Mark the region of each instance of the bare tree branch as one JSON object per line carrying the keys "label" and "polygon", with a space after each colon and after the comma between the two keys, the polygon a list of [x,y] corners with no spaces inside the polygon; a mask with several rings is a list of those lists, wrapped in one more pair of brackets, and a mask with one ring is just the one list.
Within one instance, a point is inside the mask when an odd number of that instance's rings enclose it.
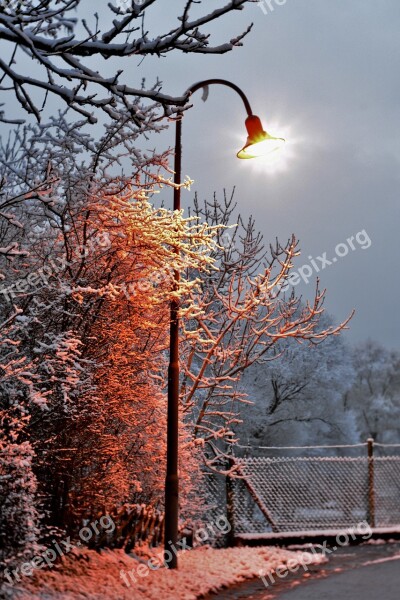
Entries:
{"label": "bare tree branch", "polygon": [[[134,99],[142,98],[161,104],[169,115],[175,106],[184,106],[187,102],[187,96],[171,96],[161,92],[160,82],[149,88],[142,86],[132,87],[122,80],[124,70],[119,70],[111,77],[102,76],[102,69],[94,71],[86,64],[87,59],[96,58],[99,62],[114,58],[127,60],[134,56],[162,55],[177,50],[186,53],[222,54],[242,45],[242,39],[251,31],[251,26],[228,42],[215,45],[211,44],[210,35],[203,32],[203,27],[236,10],[242,10],[246,4],[255,0],[230,0],[210,13],[191,19],[190,12],[195,3],[191,0],[186,3],[182,15],[178,16],[179,25],[166,33],[154,37],[143,27],[148,16],[147,9],[157,10],[157,0],[146,0],[142,3],[132,2],[129,8],[123,10],[116,5],[108,4],[108,16],[113,25],[103,30],[99,23],[99,16],[94,14],[95,27],[90,27],[85,19],[79,24],[88,33],[86,38],[78,38],[74,32],[79,21],[69,15],[80,8],[81,0],[46,0],[35,6],[33,0],[28,0],[15,8],[14,4],[0,7],[0,34],[2,53],[0,68],[4,75],[0,79],[0,90],[13,92],[24,111],[34,115],[39,122],[43,106],[37,104],[35,90],[44,92],[44,106],[49,96],[57,97],[92,123],[98,121],[95,113],[99,108],[112,118],[118,118],[115,108],[116,98],[124,102],[127,113],[140,121],[141,116],[136,109]],[[32,75],[32,65],[40,66],[40,74]],[[6,122],[7,118],[0,110],[0,119]]]}
{"label": "bare tree branch", "polygon": [[[278,359],[282,352],[282,342],[292,340],[309,345],[321,343],[329,337],[337,335],[345,328],[351,317],[339,325],[324,324],[322,320],[325,291],[320,291],[317,283],[313,300],[304,304],[293,293],[288,296],[282,291],[290,275],[294,260],[299,254],[294,235],[284,246],[278,242],[267,251],[252,219],[245,224],[239,216],[233,228],[219,230],[219,247],[214,256],[218,270],[214,272],[193,274],[201,280],[201,294],[192,295],[191,304],[197,307],[197,314],[184,324],[184,343],[185,358],[182,364],[184,375],[181,391],[182,408],[192,428],[194,438],[199,438],[221,458],[223,443],[231,444],[235,437],[235,425],[241,422],[241,404],[250,402],[240,385],[242,375],[253,365]],[[233,198],[225,195],[222,203],[215,199],[202,205],[195,201],[195,215],[213,226],[220,225],[227,226],[235,210]],[[300,389],[286,389],[286,398]],[[277,406],[282,401],[278,397]]]}

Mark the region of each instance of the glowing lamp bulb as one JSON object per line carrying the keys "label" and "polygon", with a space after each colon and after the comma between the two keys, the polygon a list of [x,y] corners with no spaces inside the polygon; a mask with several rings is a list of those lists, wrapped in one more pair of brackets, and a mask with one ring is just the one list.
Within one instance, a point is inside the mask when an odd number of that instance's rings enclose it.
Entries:
{"label": "glowing lamp bulb", "polygon": [[255,115],[252,115],[247,118],[245,123],[247,128],[248,136],[246,143],[242,149],[237,153],[237,157],[241,159],[248,159],[268,156],[273,159],[285,143],[285,139],[273,137],[265,131],[264,131],[259,117]]}

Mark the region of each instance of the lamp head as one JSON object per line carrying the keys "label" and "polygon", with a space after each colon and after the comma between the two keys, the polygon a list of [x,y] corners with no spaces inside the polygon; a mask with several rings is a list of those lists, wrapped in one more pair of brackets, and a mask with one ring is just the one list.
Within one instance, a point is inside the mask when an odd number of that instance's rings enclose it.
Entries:
{"label": "lamp head", "polygon": [[242,149],[237,153],[237,157],[241,159],[248,159],[271,155],[275,155],[282,148],[285,143],[285,139],[273,137],[265,131],[264,131],[259,117],[255,115],[250,115],[246,120],[245,124],[247,129],[248,135],[246,143]]}

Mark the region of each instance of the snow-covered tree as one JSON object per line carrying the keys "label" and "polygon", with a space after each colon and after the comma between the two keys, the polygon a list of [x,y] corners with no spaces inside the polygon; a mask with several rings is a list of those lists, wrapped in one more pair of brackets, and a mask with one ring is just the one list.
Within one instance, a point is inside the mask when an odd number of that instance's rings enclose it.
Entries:
{"label": "snow-covered tree", "polygon": [[[210,253],[215,245],[212,232],[206,225],[152,205],[149,200],[158,189],[171,183],[156,160],[141,164],[133,178],[109,178],[107,169],[113,161],[106,145],[100,140],[97,154],[88,156],[89,166],[79,159],[80,140],[95,144],[75,128],[72,133],[63,118],[49,126],[29,130],[34,135],[17,137],[21,143],[3,148],[3,175],[2,204],[8,211],[1,221],[2,246],[17,249],[0,256],[1,289],[0,299],[5,335],[0,351],[0,404],[3,423],[13,422],[13,427],[3,429],[2,444],[8,457],[16,444],[25,452],[27,440],[32,451],[32,468],[36,475],[46,523],[52,527],[68,527],[72,532],[91,511],[104,512],[123,502],[160,502],[164,477],[165,401],[165,354],[169,324],[169,302],[173,293],[185,299],[198,283],[182,277],[179,288],[172,285],[173,270],[188,272],[212,268]],[[33,477],[25,493],[34,495],[35,481]],[[190,319],[191,304],[182,311]],[[30,464],[18,462],[25,470]],[[39,506],[31,502],[32,510]]]}
{"label": "snow-covered tree", "polygon": [[[166,120],[188,105],[189,97],[165,95],[160,82],[130,86],[121,67],[135,56],[161,55],[173,51],[219,54],[240,46],[244,33],[227,42],[212,44],[203,27],[252,2],[248,0],[225,0],[208,13],[201,1],[184,0],[175,28],[155,37],[147,23],[162,0],[147,0],[112,3],[92,20],[76,20],[75,9],[83,7],[83,0],[47,0],[38,2],[3,2],[0,8],[1,87],[20,102],[21,107],[39,121],[50,97],[70,107],[44,124],[23,126],[0,149],[0,305],[5,326],[0,355],[0,408],[3,421],[13,424],[1,440],[8,454],[16,443],[19,454],[30,453],[30,461],[15,461],[25,490],[21,502],[34,507],[36,513],[23,518],[36,526],[38,507],[44,514],[47,525],[73,529],[92,511],[107,511],[118,502],[159,502],[164,478],[166,355],[171,293],[182,298],[182,476],[190,490],[199,450],[204,450],[211,468],[235,437],[233,430],[247,400],[241,385],[242,374],[252,366],[273,357],[278,341],[295,339],[314,344],[340,332],[344,325],[319,327],[324,294],[318,288],[311,303],[303,306],[295,296],[285,297],[281,291],[298,253],[294,237],[284,246],[277,242],[267,254],[253,222],[245,224],[241,221],[225,235],[220,227],[232,224],[232,202],[194,207],[194,221],[156,206],[154,195],[164,186],[172,186],[169,153],[143,153],[138,149],[140,138],[166,127]],[[86,125],[101,117],[105,131],[98,141],[92,138]],[[183,273],[178,290],[172,281],[174,269]],[[2,120],[14,121],[14,115],[1,113]],[[21,543],[25,548],[32,542],[22,534]],[[79,113],[80,122],[71,122],[71,114]]]}
{"label": "snow-covered tree", "polygon": [[[357,441],[357,433],[353,417],[344,407],[343,396],[350,388],[355,376],[350,349],[341,337],[330,336],[318,345],[299,344],[297,340],[281,340],[275,346],[271,361],[257,365],[246,374],[242,383],[254,405],[250,408],[248,418],[240,429],[241,442],[262,446],[332,444],[347,444]],[[319,327],[326,328],[333,325],[333,320],[327,314],[320,319]]]}
{"label": "snow-covered tree", "polygon": [[346,408],[355,416],[360,441],[364,441],[370,437],[381,443],[400,443],[400,356],[399,352],[386,349],[376,342],[369,340],[353,348],[353,362],[356,374],[356,379],[350,390],[346,394],[344,400]]}
{"label": "snow-covered tree", "polygon": [[31,384],[28,373],[31,366],[28,359],[19,353],[18,334],[21,324],[18,320],[19,310],[13,310],[7,320],[0,324],[0,373],[1,377],[0,392],[0,567],[5,568],[12,557],[17,557],[21,560],[31,557],[38,547],[39,527],[39,514],[36,500],[37,482],[33,469],[34,451],[30,442],[26,438],[26,428],[29,423],[29,416],[24,399],[25,394],[29,396],[31,403],[38,399]]}
{"label": "snow-covered tree", "polygon": [[[184,96],[171,96],[161,91],[162,84],[159,80],[150,85],[139,81],[132,87],[132,57],[153,55],[159,57],[173,51],[211,55],[226,53],[239,46],[251,27],[227,41],[213,43],[205,29],[207,25],[223,18],[230,13],[242,9],[254,0],[232,0],[218,1],[211,12],[203,9],[201,0],[187,0],[169,5],[171,13],[176,14],[176,25],[161,33],[153,34],[152,16],[165,0],[114,0],[100,9],[93,4],[93,18],[77,19],[77,12],[86,8],[84,0],[46,0],[39,2],[32,0],[4,0],[0,5],[0,51],[1,91],[12,93],[24,111],[35,116],[38,122],[48,98],[53,97],[66,104],[90,122],[97,121],[96,112],[103,111],[110,119],[130,118],[139,126],[148,120],[143,108],[149,101],[163,107],[166,114],[172,114],[174,107],[187,105],[188,98]],[[15,123],[15,117],[6,115],[3,110],[0,119]],[[125,75],[124,66],[128,69],[129,77]]]}
{"label": "snow-covered tree", "polygon": [[[206,446],[207,463],[210,467],[219,463],[227,448],[236,438],[237,425],[243,420],[248,422],[250,413],[246,404],[253,402],[253,388],[251,384],[257,374],[270,384],[270,394],[263,407],[258,406],[265,422],[270,416],[276,425],[293,417],[293,405],[297,402],[299,420],[303,411],[303,422],[316,422],[315,403],[320,402],[321,423],[324,414],[332,416],[346,386],[352,371],[345,358],[344,347],[337,335],[345,327],[345,323],[335,326],[332,321],[324,316],[323,306],[324,294],[317,288],[311,302],[304,304],[293,294],[286,297],[282,290],[298,254],[297,243],[293,236],[284,247],[278,243],[266,249],[252,219],[245,224],[239,216],[233,228],[219,230],[219,246],[213,254],[218,269],[205,274],[198,274],[202,284],[191,296],[192,303],[201,308],[200,313],[184,325],[186,356],[184,364],[185,375],[182,387],[182,399],[186,420],[191,424],[194,439]],[[225,196],[220,204],[216,199],[201,206],[196,200],[194,213],[212,225],[220,224],[227,226],[232,222],[235,209],[233,198]],[[317,394],[322,391],[318,379],[322,380],[326,397]],[[326,422],[326,430],[335,427],[332,417],[330,423]],[[294,397],[303,391],[301,408],[299,398]],[[307,406],[308,394],[314,400]],[[278,389],[274,398],[274,383]],[[287,353],[279,358],[285,348]],[[302,369],[307,363],[307,373]]]}

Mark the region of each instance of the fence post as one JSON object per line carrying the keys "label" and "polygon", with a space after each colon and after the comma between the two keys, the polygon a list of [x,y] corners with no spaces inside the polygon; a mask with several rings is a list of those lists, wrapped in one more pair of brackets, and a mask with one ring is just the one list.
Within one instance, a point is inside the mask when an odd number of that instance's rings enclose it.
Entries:
{"label": "fence post", "polygon": [[376,524],[375,513],[375,485],[374,481],[375,477],[374,452],[374,439],[370,437],[367,441],[368,447],[368,518],[369,524],[371,528],[375,528]]}
{"label": "fence post", "polygon": [[[234,546],[234,537],[235,539],[234,530],[234,483],[232,478],[227,473],[226,478],[226,495],[227,519],[230,527],[230,531],[228,533],[226,537],[227,546],[230,547]],[[232,468],[234,464],[234,460],[230,457],[228,460],[228,471]]]}

